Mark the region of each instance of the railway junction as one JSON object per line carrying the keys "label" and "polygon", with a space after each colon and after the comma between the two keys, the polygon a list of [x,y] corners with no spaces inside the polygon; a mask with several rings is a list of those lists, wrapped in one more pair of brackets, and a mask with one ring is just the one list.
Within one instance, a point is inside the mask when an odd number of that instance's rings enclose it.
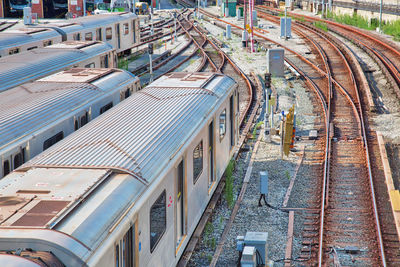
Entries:
{"label": "railway junction", "polygon": [[[381,17],[376,2],[316,1],[301,1],[282,3],[278,1],[202,1],[178,0],[161,2],[147,14],[111,13],[66,20],[58,19],[31,25],[9,18],[0,23],[0,81],[4,88],[0,93],[0,135],[1,176],[0,183],[0,265],[21,266],[390,266],[400,266],[400,135],[400,45],[398,32],[389,32],[388,28],[397,26],[396,3],[383,3]],[[366,30],[351,24],[350,19],[367,22]],[[102,25],[96,24],[96,16],[101,17]],[[13,44],[9,38],[22,41]],[[14,104],[20,98],[27,102]],[[50,119],[48,112],[58,114]]]}

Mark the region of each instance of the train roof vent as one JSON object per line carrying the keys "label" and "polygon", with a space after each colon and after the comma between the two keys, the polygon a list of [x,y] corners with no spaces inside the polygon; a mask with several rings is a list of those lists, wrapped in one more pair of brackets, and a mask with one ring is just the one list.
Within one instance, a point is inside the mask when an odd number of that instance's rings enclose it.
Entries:
{"label": "train roof vent", "polygon": [[10,226],[21,226],[40,227],[44,227],[62,210],[70,203],[70,201],[48,200],[40,200],[37,204],[21,217]]}

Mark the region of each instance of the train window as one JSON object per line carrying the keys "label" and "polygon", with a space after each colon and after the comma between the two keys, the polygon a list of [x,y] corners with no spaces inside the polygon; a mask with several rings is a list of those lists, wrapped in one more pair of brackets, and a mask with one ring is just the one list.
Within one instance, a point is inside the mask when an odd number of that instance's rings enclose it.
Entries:
{"label": "train window", "polygon": [[119,267],[119,244],[117,244],[115,248],[115,267]]}
{"label": "train window", "polygon": [[74,130],[78,130],[79,128],[79,124],[77,119],[74,119]]}
{"label": "train window", "polygon": [[195,148],[193,152],[193,184],[195,184],[200,176],[201,172],[202,174],[203,166],[203,141],[201,140],[200,142]]}
{"label": "train window", "polygon": [[49,46],[52,45],[52,40],[48,40],[43,42],[43,47]]}
{"label": "train window", "polygon": [[132,26],[133,38],[133,42],[136,43],[136,36],[135,29],[136,25],[135,27],[136,23],[135,25],[135,20],[132,20]]}
{"label": "train window", "polygon": [[20,52],[20,49],[18,48],[14,48],[9,50],[9,55],[11,55],[16,54]]}
{"label": "train window", "polygon": [[102,41],[102,30],[103,29],[99,28],[97,29],[96,30],[96,40],[98,41]]}
{"label": "train window", "polygon": [[80,39],[80,33],[74,33],[73,36],[73,40],[78,41],[80,41],[81,37]]}
{"label": "train window", "polygon": [[220,114],[219,119],[219,131],[220,139],[221,141],[224,137],[226,132],[226,109],[224,109],[224,111]]}
{"label": "train window", "polygon": [[112,29],[113,28],[109,27],[107,28],[106,29],[106,39],[107,41],[112,39]]}
{"label": "train window", "polygon": [[108,60],[108,55],[104,55],[106,56],[101,56],[100,59],[100,67],[103,68],[107,68],[109,67]]}
{"label": "train window", "polygon": [[22,165],[23,161],[23,157],[21,152],[17,154],[14,157],[14,169],[15,169]]}
{"label": "train window", "polygon": [[32,50],[38,48],[37,46],[34,46],[26,49],[29,50],[27,51]]}
{"label": "train window", "polygon": [[56,143],[64,138],[64,135],[62,130],[61,132],[60,132],[48,139],[43,143],[43,150],[44,150],[50,147]]}
{"label": "train window", "polygon": [[161,238],[165,232],[166,228],[166,191],[164,190],[152,206],[150,210],[150,251],[153,252],[156,246]]}
{"label": "train window", "polygon": [[93,40],[93,36],[92,32],[87,32],[89,33],[85,33],[85,41],[92,41]]}
{"label": "train window", "polygon": [[128,23],[124,23],[123,26],[124,31],[124,35],[128,35],[129,33],[129,24]]}
{"label": "train window", "polygon": [[85,115],[81,116],[80,121],[80,127],[85,126],[83,125],[87,124],[88,120],[88,112],[86,112]]}
{"label": "train window", "polygon": [[111,102],[107,104],[100,109],[100,114],[101,114],[110,109],[113,107],[113,103]]}
{"label": "train window", "polygon": [[3,176],[5,176],[10,173],[10,165],[8,160],[5,160],[3,164]]}
{"label": "train window", "polygon": [[91,63],[86,65],[85,64],[85,68],[95,68],[95,63]]}

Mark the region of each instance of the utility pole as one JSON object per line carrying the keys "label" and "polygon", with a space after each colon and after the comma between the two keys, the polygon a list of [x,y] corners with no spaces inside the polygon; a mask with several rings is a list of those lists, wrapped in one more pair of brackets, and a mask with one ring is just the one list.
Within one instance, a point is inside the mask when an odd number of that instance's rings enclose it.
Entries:
{"label": "utility pole", "polygon": [[251,43],[251,53],[254,52],[254,48],[253,35],[253,6],[254,0],[249,0],[249,7],[250,17],[250,21],[251,37],[250,35],[251,39],[250,41]]}
{"label": "utility pole", "polygon": [[176,29],[176,20],[177,16],[175,10],[173,14],[174,18],[174,38],[176,39],[177,38]]}
{"label": "utility pole", "polygon": [[153,43],[149,43],[148,46],[149,62],[149,68],[150,78],[150,82],[154,81],[153,80],[153,74],[152,61],[153,47]]}
{"label": "utility pole", "polygon": [[381,0],[380,3],[380,10],[379,25],[379,32],[382,33],[382,12],[383,4],[383,0]]}

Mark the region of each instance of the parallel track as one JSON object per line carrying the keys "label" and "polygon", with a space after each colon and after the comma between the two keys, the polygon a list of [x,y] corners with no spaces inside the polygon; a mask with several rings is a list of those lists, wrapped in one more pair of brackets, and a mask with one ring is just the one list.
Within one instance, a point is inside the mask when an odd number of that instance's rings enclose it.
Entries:
{"label": "parallel track", "polygon": [[[314,253],[314,260],[320,264],[326,263],[333,248],[346,245],[362,246],[358,264],[386,265],[385,250],[380,228],[379,217],[375,196],[374,183],[377,179],[372,176],[368,142],[357,83],[349,63],[341,51],[329,40],[318,32],[308,29],[307,35],[313,35],[307,39],[315,48],[319,55],[319,60],[323,62],[324,69],[319,68],[316,64],[299,55],[292,50],[284,47],[297,57],[290,60],[286,57],[286,61],[301,73],[311,87],[315,90],[324,110],[326,121],[326,133],[330,132],[330,121],[334,124],[335,130],[333,135],[326,134],[326,146],[324,174],[321,196],[320,228],[318,246],[318,256]],[[398,257],[398,241],[395,240],[386,244],[391,256],[390,263]],[[354,217],[351,222],[343,230],[343,222],[349,218],[349,211]],[[327,84],[321,85],[321,75],[325,78]],[[203,14],[210,15],[207,11],[201,10]],[[355,180],[353,184],[347,182],[351,179]],[[370,240],[364,241],[366,236],[370,236]],[[303,63],[298,64],[298,59],[302,59]],[[343,191],[347,192],[351,195],[344,195]],[[373,159],[374,165],[379,160]],[[308,68],[304,68],[304,61],[306,64]],[[336,142],[331,142],[335,136]],[[311,246],[315,241],[310,241]],[[384,214],[385,210],[379,213]],[[336,220],[342,223],[335,223]],[[353,225],[357,225],[356,230]]]}

